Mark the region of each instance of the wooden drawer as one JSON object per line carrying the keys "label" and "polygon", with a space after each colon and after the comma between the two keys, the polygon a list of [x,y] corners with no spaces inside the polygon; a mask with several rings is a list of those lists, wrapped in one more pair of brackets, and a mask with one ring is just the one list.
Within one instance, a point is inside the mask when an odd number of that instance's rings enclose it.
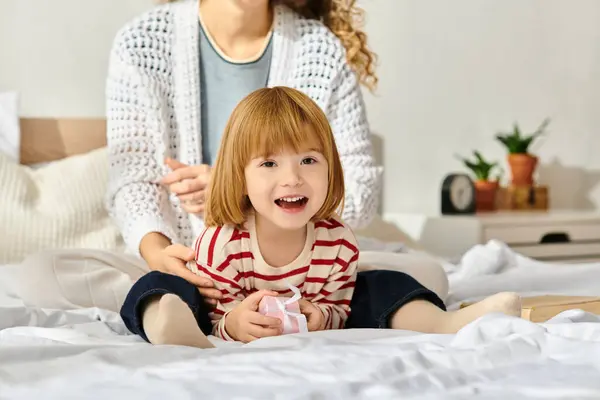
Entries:
{"label": "wooden drawer", "polygon": [[559,244],[544,244],[529,246],[510,246],[513,250],[525,256],[540,260],[553,260],[557,261],[566,260],[595,260],[600,258],[600,241],[593,243],[581,243]]}
{"label": "wooden drawer", "polygon": [[544,225],[485,227],[483,231],[484,241],[495,239],[506,243],[509,245],[526,245],[567,243],[582,242],[586,243],[593,242],[600,242],[600,224],[544,224]]}
{"label": "wooden drawer", "polygon": [[393,216],[388,215],[386,219],[408,235],[424,249],[430,253],[450,261],[458,263],[465,254],[477,244],[487,244],[491,239],[505,243],[515,251],[525,256],[550,262],[564,263],[583,262],[597,262],[600,258],[600,211],[568,210],[541,211],[515,212],[503,211],[477,214],[472,216],[446,216],[442,215],[430,216],[418,214],[400,214]]}
{"label": "wooden drawer", "polygon": [[562,260],[576,261],[578,258],[587,260],[600,258],[600,224],[572,223],[549,223],[524,226],[516,225],[484,227],[483,232],[485,241],[494,239],[504,242],[517,252],[523,255],[534,259],[560,262]]}

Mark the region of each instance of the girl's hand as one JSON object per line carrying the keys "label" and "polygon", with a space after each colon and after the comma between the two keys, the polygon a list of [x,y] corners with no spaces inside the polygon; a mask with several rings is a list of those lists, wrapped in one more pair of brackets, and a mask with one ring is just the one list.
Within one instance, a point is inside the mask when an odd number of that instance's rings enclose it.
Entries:
{"label": "girl's hand", "polygon": [[319,307],[305,299],[299,299],[300,312],[305,315],[307,319],[307,323],[308,331],[317,331],[325,329],[325,319],[323,314]]}
{"label": "girl's hand", "polygon": [[188,213],[200,216],[203,214],[207,186],[210,180],[211,170],[210,166],[203,164],[195,166],[190,166],[173,159],[167,158],[164,163],[173,171],[161,179],[162,184],[167,186],[169,191],[177,195],[181,203],[182,208]]}
{"label": "girl's hand", "polygon": [[263,315],[258,312],[258,305],[264,296],[272,296],[276,297],[278,293],[265,290],[261,290],[252,294],[244,299],[239,305],[226,315],[225,324],[225,328],[228,334],[235,340],[247,343],[260,338],[280,335],[282,333],[281,322],[278,318],[270,317]]}

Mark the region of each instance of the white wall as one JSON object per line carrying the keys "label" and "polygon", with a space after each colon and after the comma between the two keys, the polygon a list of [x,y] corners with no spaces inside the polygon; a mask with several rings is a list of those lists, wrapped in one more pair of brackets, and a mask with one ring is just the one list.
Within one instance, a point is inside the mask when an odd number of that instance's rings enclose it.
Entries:
{"label": "white wall", "polygon": [[[541,155],[540,181],[552,184],[552,203],[559,207],[594,208],[600,206],[600,157],[594,157],[600,150],[600,113],[596,112],[600,103],[600,1],[593,0],[361,0],[368,13],[367,30],[373,48],[380,56],[380,86],[375,96],[367,94],[368,111],[385,169],[384,212],[436,212],[438,208],[438,188],[444,173],[462,168],[452,155],[459,152],[467,155],[475,147],[491,157],[504,158],[504,151],[492,138],[497,130],[509,128],[516,119],[527,129],[533,129],[546,115],[553,119],[548,136],[534,148]],[[0,0],[0,90],[13,89],[21,92],[21,112],[27,116],[100,116],[104,114],[104,82],[109,48],[115,32],[125,21],[152,4],[153,0]]]}
{"label": "white wall", "polygon": [[104,115],[104,91],[109,52],[115,33],[127,20],[153,4],[153,0],[0,0],[0,90],[17,90],[20,95],[20,109],[23,116],[59,116],[82,117]]}
{"label": "white wall", "polygon": [[548,136],[534,147],[541,157],[540,182],[551,184],[551,203],[557,207],[597,208],[600,204],[600,102],[600,3],[596,0],[362,0],[368,15],[367,30],[374,49],[380,56],[380,86],[376,96],[367,96],[369,114],[373,130],[381,138],[383,158],[386,169],[384,203],[385,212],[438,212],[439,185],[444,175],[451,170],[462,169],[452,154],[459,152],[466,155],[476,147],[492,158],[505,159],[504,150],[492,139],[496,131],[510,128],[514,120],[521,122],[524,128],[533,130],[547,116],[552,118]]}

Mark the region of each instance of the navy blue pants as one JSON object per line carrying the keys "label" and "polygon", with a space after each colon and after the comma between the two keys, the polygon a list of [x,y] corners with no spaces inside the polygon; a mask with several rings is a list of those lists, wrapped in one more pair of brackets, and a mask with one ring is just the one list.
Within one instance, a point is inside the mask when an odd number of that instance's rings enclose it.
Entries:
{"label": "navy blue pants", "polygon": [[[429,301],[445,311],[445,306],[442,300],[433,292],[423,286],[409,275],[399,272],[383,270],[358,272],[355,290],[351,302],[351,314],[346,323],[346,328],[389,328],[389,320],[396,310],[409,302],[419,299]],[[211,334],[212,326],[209,316],[209,309],[197,287],[178,276],[153,271],[140,278],[133,286],[127,296],[120,313],[125,324],[132,333],[139,335],[147,341],[149,341],[143,330],[141,316],[145,303],[153,296],[165,294],[175,294],[188,304],[194,315],[201,330],[207,335]]]}

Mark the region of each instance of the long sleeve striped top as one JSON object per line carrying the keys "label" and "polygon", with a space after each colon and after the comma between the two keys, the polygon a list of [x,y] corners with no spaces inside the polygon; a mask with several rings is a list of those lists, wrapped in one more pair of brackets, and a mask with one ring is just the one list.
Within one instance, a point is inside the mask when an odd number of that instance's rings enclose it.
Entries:
{"label": "long sleeve striped top", "polygon": [[267,264],[260,253],[253,217],[250,217],[243,230],[228,226],[206,228],[195,242],[196,263],[190,268],[197,274],[212,279],[224,296],[213,310],[213,334],[225,340],[233,340],[225,330],[225,320],[228,313],[236,307],[246,296],[256,291],[266,289],[278,292],[282,296],[292,296],[288,283],[300,289],[303,298],[317,305],[325,317],[325,329],[342,329],[350,313],[350,302],[353,294],[356,278],[359,253],[357,242],[352,231],[337,217],[308,224],[305,246],[296,259],[286,266],[276,268]]}

